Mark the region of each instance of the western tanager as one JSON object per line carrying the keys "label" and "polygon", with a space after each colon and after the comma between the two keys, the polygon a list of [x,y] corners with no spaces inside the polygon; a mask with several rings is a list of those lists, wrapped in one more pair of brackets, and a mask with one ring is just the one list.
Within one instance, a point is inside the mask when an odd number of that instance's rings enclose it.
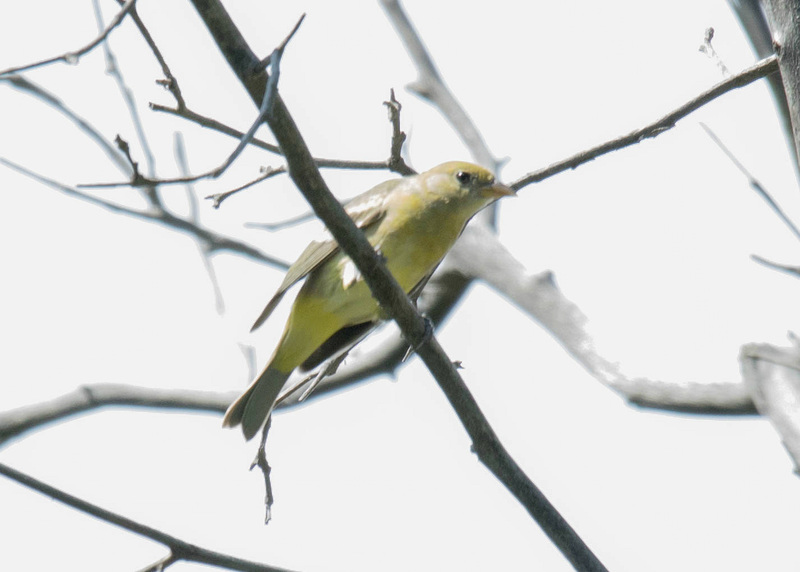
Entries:
{"label": "western tanager", "polygon": [[[257,328],[267,319],[288,289],[305,277],[305,281],[295,300],[281,338],[268,364],[242,395],[227,409],[222,426],[233,427],[240,425],[246,439],[251,439],[269,416],[287,379],[295,369],[309,370],[355,342],[386,316],[381,310],[355,265],[331,238],[321,242],[312,242],[289,269],[282,283],[252,327]],[[465,162],[447,162],[421,174],[387,181],[346,203],[345,210],[384,259],[389,270],[406,292],[415,298],[472,216],[499,197],[515,194],[510,188],[495,181],[493,175],[484,168]]]}

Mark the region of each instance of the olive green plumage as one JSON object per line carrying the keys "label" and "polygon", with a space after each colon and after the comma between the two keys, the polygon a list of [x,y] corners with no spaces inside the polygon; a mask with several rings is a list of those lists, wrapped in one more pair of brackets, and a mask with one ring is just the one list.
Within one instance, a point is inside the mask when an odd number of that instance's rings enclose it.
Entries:
{"label": "olive green plumage", "polygon": [[[267,319],[290,287],[305,278],[304,283],[294,302],[282,336],[268,364],[250,386],[229,408],[223,421],[224,426],[233,427],[241,425],[246,439],[252,438],[270,414],[287,379],[296,368],[310,369],[362,337],[379,321],[386,318],[354,264],[333,239],[310,244],[288,271],[282,283],[252,327],[257,328]],[[510,188],[496,182],[490,172],[478,166],[463,162],[448,162],[418,175],[386,181],[348,202],[344,209],[384,259],[389,270],[406,292],[416,295],[456,240],[471,217],[499,197],[515,194]]]}

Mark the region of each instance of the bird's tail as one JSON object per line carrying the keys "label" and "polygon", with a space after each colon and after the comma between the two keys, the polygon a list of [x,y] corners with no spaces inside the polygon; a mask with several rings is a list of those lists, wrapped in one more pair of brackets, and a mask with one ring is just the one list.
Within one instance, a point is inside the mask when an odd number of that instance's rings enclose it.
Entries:
{"label": "bird's tail", "polygon": [[268,365],[241,396],[229,406],[223,420],[223,427],[235,427],[241,424],[244,437],[249,440],[255,435],[271,413],[279,394],[291,372],[286,373]]}

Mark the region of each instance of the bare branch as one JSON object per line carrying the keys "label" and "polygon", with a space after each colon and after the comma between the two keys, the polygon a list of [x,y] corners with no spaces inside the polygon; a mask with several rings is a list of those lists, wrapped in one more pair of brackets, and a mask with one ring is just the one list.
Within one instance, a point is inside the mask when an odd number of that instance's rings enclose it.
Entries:
{"label": "bare branch", "polygon": [[131,180],[125,181],[96,183],[79,183],[76,187],[86,189],[100,189],[126,187],[152,187],[174,185],[182,185],[197,182],[204,179],[210,178],[214,178],[218,169],[216,168],[197,175],[182,176],[173,178],[153,178],[145,176],[136,171],[132,174]]}
{"label": "bare branch", "polygon": [[[761,0],[728,0],[729,7],[736,15],[750,42],[757,57],[764,58],[775,53],[772,37]],[[797,156],[797,149],[793,134],[790,111],[786,93],[784,89],[782,74],[779,72],[766,77],[781,121],[785,137],[793,153],[793,156]],[[800,165],[796,160],[793,164],[796,177],[800,178]]]}
{"label": "bare branch", "polygon": [[751,258],[757,263],[764,265],[765,267],[784,272],[795,277],[800,277],[800,266],[794,265],[783,265],[766,259],[757,255],[751,255]]}
{"label": "bare branch", "polygon": [[[378,164],[383,168],[399,173],[404,176],[417,173],[407,165],[402,157],[402,148],[407,135],[400,129],[400,114],[401,106],[395,97],[394,90],[390,91],[390,101],[384,101],[389,111],[389,118],[393,128],[390,156],[386,162]],[[229,191],[211,195],[205,198],[212,200],[214,208],[218,208],[224,200],[237,193],[276,175],[285,173],[287,169],[283,166],[278,168],[267,167],[262,169],[262,175],[246,184]],[[307,213],[289,220],[271,224],[264,224],[252,225],[252,227],[273,230],[284,228],[313,218],[313,213]],[[335,163],[344,168],[359,168],[355,162],[343,161]],[[315,158],[318,167],[329,166],[332,162]]]}
{"label": "bare branch", "polygon": [[747,179],[749,184],[756,192],[769,206],[794,235],[800,241],[800,231],[784,212],[760,182],[756,179],[708,126],[701,122],[701,126],[712,140],[725,154],[737,168]]}
{"label": "bare branch", "polygon": [[177,409],[187,411],[203,411],[223,413],[236,396],[233,392],[222,393],[191,390],[149,388],[122,384],[87,384],[54,399],[0,413],[0,443],[47,424],[81,413],[108,406],[131,406],[161,409]]}
{"label": "bare branch", "polygon": [[182,560],[216,566],[230,570],[249,572],[289,572],[285,569],[271,566],[209,550],[174,537],[163,532],[103,508],[58,489],[4,464],[0,463],[0,473],[10,479],[75,509],[138,535],[148,538],[169,548],[172,555],[159,562],[171,563],[177,560]]}
{"label": "bare branch", "polygon": [[[107,406],[126,406],[187,411],[204,411],[222,414],[240,392],[209,392],[186,389],[167,390],[130,385],[109,383],[86,385],[57,398],[6,412],[0,414],[0,443],[47,424]],[[397,332],[380,346],[349,364],[344,364],[336,374],[325,378],[308,398],[309,402],[336,390],[382,373],[393,374],[409,344]],[[418,308],[438,326],[458,300],[470,282],[455,269],[448,268],[446,262],[444,268],[433,277],[418,302]],[[283,409],[298,404],[303,385],[298,390],[282,399],[277,409]],[[250,377],[256,373],[252,353],[244,349],[251,371]],[[441,306],[441,300],[449,295],[450,307]]]}
{"label": "bare branch", "polygon": [[394,171],[406,176],[415,174],[416,172],[408,166],[402,156],[403,145],[406,139],[406,134],[401,130],[400,113],[402,106],[395,96],[394,89],[390,89],[390,100],[382,102],[387,108],[390,122],[393,130],[390,151],[390,157],[387,161],[387,165]]}
{"label": "bare branch", "polygon": [[77,185],[81,188],[104,188],[124,186],[131,186],[135,187],[144,186],[153,187],[160,185],[195,182],[202,179],[209,178],[215,179],[221,176],[235,161],[248,145],[263,122],[277,95],[277,82],[279,66],[283,51],[291,38],[299,27],[306,15],[302,15],[290,33],[265,62],[260,62],[260,66],[270,65],[274,71],[273,75],[274,81],[268,83],[258,115],[233,151],[220,166],[196,176],[186,176],[170,179],[157,180],[151,176],[142,176],[136,168],[136,164],[131,161],[134,167],[134,172],[131,181],[118,183],[95,183]]}
{"label": "bare branch", "polygon": [[122,8],[96,38],[81,48],[61,55],[46,59],[33,63],[10,68],[0,71],[0,77],[9,75],[63,61],[69,64],[76,64],[81,56],[91,51],[106,39],[112,30],[118,26],[133,7],[136,0],[128,0],[123,4]]}
{"label": "bare branch", "polygon": [[[265,222],[245,222],[244,224],[245,228],[248,228],[264,230],[272,232],[289,228],[312,220],[316,217],[312,211],[309,211],[297,216],[271,223]],[[216,194],[205,198],[215,200]]]}
{"label": "bare branch", "polygon": [[[146,174],[151,179],[155,177],[156,169],[155,159],[138,110],[133,92],[127,84],[110,45],[110,41],[106,40],[102,45],[102,49],[106,65],[106,73],[112,77],[119,91],[129,116],[144,156]],[[163,209],[163,204],[156,185],[142,186],[142,193],[147,201],[157,209]],[[92,0],[98,29],[102,29],[103,25],[102,14],[98,0]],[[127,143],[125,145],[124,152],[134,168],[133,178],[139,177],[138,164],[133,163]],[[131,9],[131,18],[135,16],[138,21],[134,5]],[[117,139],[118,146],[121,138],[118,134]]]}
{"label": "bare branch", "polygon": [[0,163],[22,174],[47,186],[71,196],[103,208],[115,213],[127,215],[142,220],[158,223],[193,236],[206,243],[209,252],[230,252],[243,255],[253,259],[285,270],[289,265],[283,261],[268,255],[247,244],[216,233],[165,211],[142,211],[123,206],[89,194],[34,172],[0,156]]}
{"label": "bare branch", "polygon": [[[217,131],[239,140],[243,139],[246,134],[214,119],[198,113],[188,108],[180,109],[172,108],[151,102],[150,107],[155,111],[174,115],[186,119],[204,127]],[[402,175],[409,174],[403,168],[394,166],[386,161],[347,160],[320,158],[315,158],[316,163],[319,168],[348,169],[361,170],[388,170],[396,172]],[[249,144],[273,153],[282,155],[278,146],[254,137],[250,139]]]}
{"label": "bare branch", "polygon": [[398,0],[381,0],[381,5],[406,48],[418,72],[418,79],[407,87],[420,97],[429,101],[438,109],[462,139],[476,161],[496,172],[500,162],[492,156],[481,134],[464,109],[446,85],[416,30]]}
{"label": "bare branch", "polygon": [[[400,104],[396,99],[392,89],[390,101],[384,103],[389,109],[389,117],[393,127],[390,158],[382,162],[323,159],[314,159],[319,168],[354,169],[365,170],[384,169],[396,172],[405,176],[416,172],[405,163],[401,155],[402,146],[406,136],[400,128]],[[244,134],[215,120],[201,115],[185,107],[174,109],[151,103],[151,109],[177,115],[241,140],[239,146],[228,159],[228,164],[249,143],[280,155],[278,146],[267,143],[254,137],[255,130],[263,119],[260,114],[248,133]],[[195,176],[183,176],[171,179],[152,179],[135,174],[130,182],[79,185],[85,188],[99,188],[151,184],[163,185],[194,182],[206,178],[216,178],[224,165]],[[287,172],[285,167],[263,169],[262,175],[247,183],[229,191],[214,194],[205,197],[213,201],[214,208],[218,208],[224,200],[237,193],[276,175]],[[300,23],[298,20],[295,30]],[[286,225],[279,223],[281,227]]]}
{"label": "bare branch", "polygon": [[795,464],[795,472],[800,473],[800,357],[797,346],[790,348],[781,348],[763,344],[749,344],[741,347],[740,360],[745,381],[753,394],[756,405],[760,413],[769,419],[781,437],[783,443]]}
{"label": "bare branch", "polygon": [[[249,144],[280,155],[281,151],[278,146],[267,142],[242,132],[213,119],[198,113],[188,108],[172,108],[158,104],[150,103],[150,107],[155,111],[167,113],[189,120],[202,126],[230,136],[240,141],[245,141]],[[111,188],[116,187],[184,184],[210,178],[215,178],[219,176],[219,171],[225,164],[197,175],[160,179],[153,179],[139,175],[128,181],[120,182],[81,184],[78,188]],[[366,170],[390,170],[404,175],[408,173],[408,168],[400,164],[393,164],[389,161],[367,161],[315,158],[318,168]],[[245,185],[245,189],[251,185]]]}
{"label": "bare branch", "polygon": [[469,245],[456,253],[452,253],[453,261],[464,273],[481,280],[512,301],[547,330],[577,362],[581,364],[592,376],[636,405],[663,410],[693,413],[737,414],[753,414],[755,410],[749,391],[741,381],[714,383],[680,383],[640,378],[628,378],[621,370],[619,365],[598,353],[593,340],[586,329],[588,319],[575,304],[566,298],[555,283],[552,272],[531,275],[491,232],[480,226],[469,226],[461,240]]}
{"label": "bare branch", "polygon": [[[157,82],[167,88],[176,100],[179,109],[183,109],[186,105],[179,86],[177,80],[172,73],[166,61],[151,35],[141,19],[135,6],[130,10],[130,16],[136,25],[145,41],[160,65],[165,78]],[[122,0],[117,0],[118,3],[122,4]]]}
{"label": "bare branch", "polygon": [[[225,303],[221,288],[212,262],[208,245],[201,241],[196,241],[201,259],[206,270],[214,292],[215,302],[215,309],[219,315],[223,314],[225,310]],[[174,135],[174,149],[175,159],[182,174],[188,173],[188,164],[185,147],[182,136],[178,131]],[[199,204],[192,185],[188,183],[185,188],[187,200],[189,204],[189,213],[188,220],[199,226]]]}
{"label": "bare branch", "polygon": [[[125,81],[115,55],[110,47],[109,40],[102,43],[102,49],[106,64],[106,73],[112,77],[117,86],[132,122],[136,135],[145,157],[147,175],[151,177],[155,177],[155,159],[144,131],[133,93]],[[92,0],[98,29],[103,29],[102,15],[98,0]],[[130,11],[135,11],[133,6]]]}
{"label": "bare branch", "polygon": [[218,209],[223,201],[237,193],[253,186],[277,175],[286,173],[286,166],[282,166],[277,168],[267,167],[262,167],[261,171],[261,175],[245,184],[231,190],[206,196],[205,198],[212,201],[213,208]]}
{"label": "bare branch", "polygon": [[[152,102],[149,105],[152,110],[165,113],[186,119],[206,128],[225,134],[238,140],[243,140],[245,133],[238,130],[214,119],[198,113],[186,107],[173,108]],[[252,145],[276,154],[280,155],[281,153],[278,146],[254,137],[248,142]]]}
{"label": "bare branch", "polygon": [[274,503],[274,497],[270,475],[272,471],[266,456],[266,444],[272,424],[272,418],[269,416],[262,430],[262,434],[256,457],[252,462],[250,466],[251,472],[256,466],[261,470],[265,486],[265,525],[269,523],[272,517],[272,507]]}
{"label": "bare branch", "polygon": [[772,39],[772,48],[776,51],[779,64],[782,83],[782,90],[786,98],[790,119],[791,132],[795,151],[795,161],[800,166],[800,27],[798,23],[797,16],[800,11],[800,5],[797,0],[763,0],[761,4],[767,17]]}
{"label": "bare branch", "polygon": [[677,122],[711,101],[730,91],[750,84],[778,70],[778,60],[776,56],[771,56],[717,84],[712,88],[693,98],[661,118],[626,135],[611,140],[552,164],[547,167],[526,175],[510,185],[513,189],[518,190],[530,184],[543,180],[561,172],[575,168],[600,156],[640,142],[648,138],[653,138],[674,127]]}
{"label": "bare branch", "polygon": [[124,175],[128,176],[132,174],[130,164],[114,145],[111,141],[101,134],[99,130],[65,104],[56,96],[37,84],[20,75],[13,75],[5,77],[0,77],[0,81],[8,82],[13,87],[47,104],[67,118],[71,122],[103,151],[111,161]]}
{"label": "bare branch", "polygon": [[[451,361],[445,354],[412,303],[365,238],[327,188],[306,145],[280,95],[276,94],[273,105],[264,105],[266,120],[286,158],[291,178],[337,241],[354,262],[382,307],[395,319],[409,342],[437,380],[472,440],[474,449],[479,458],[512,493],[573,565],[579,570],[606,570],[597,558],[503,448]],[[258,60],[221,4],[216,0],[192,0],[224,56],[256,103],[266,100],[269,79],[255,64]],[[273,75],[279,61],[272,60]]]}

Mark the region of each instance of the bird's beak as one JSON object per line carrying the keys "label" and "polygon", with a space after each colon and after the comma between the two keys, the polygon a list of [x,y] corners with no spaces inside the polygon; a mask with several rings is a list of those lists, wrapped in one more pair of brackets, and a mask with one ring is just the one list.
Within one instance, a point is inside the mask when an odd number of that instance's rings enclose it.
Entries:
{"label": "bird's beak", "polygon": [[484,196],[494,198],[500,198],[506,196],[516,196],[516,192],[509,187],[498,182],[490,186],[484,188],[482,192],[483,192]]}

